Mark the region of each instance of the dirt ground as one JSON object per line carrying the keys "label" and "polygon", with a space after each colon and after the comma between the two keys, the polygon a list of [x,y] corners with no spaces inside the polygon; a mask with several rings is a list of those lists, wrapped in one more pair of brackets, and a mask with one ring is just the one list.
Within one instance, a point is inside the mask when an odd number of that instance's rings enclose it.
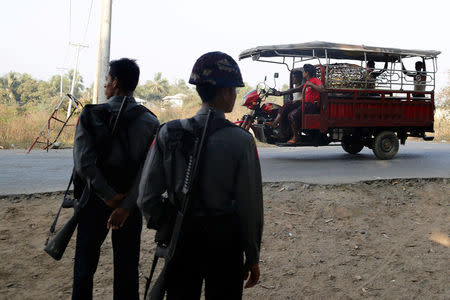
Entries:
{"label": "dirt ground", "polygon": [[[450,179],[421,180],[417,179],[376,181],[342,185],[311,185],[300,183],[268,183],[264,184],[265,224],[260,264],[262,273],[259,285],[244,292],[244,299],[450,299],[450,250],[449,246],[450,220]],[[56,262],[42,251],[47,232],[62,197],[60,193],[0,197],[0,299],[69,299],[71,292],[72,268],[75,242],[73,238],[61,262]],[[110,238],[107,238],[96,275],[94,291],[96,299],[112,299],[112,254]],[[152,231],[144,229],[141,256],[141,290],[149,269],[154,248]],[[63,218],[70,214],[68,209]]]}

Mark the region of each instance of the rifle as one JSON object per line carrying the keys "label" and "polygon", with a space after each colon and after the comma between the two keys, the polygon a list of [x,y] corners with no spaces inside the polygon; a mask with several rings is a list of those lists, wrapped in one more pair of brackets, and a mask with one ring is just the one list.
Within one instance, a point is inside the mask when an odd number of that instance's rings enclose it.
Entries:
{"label": "rifle", "polygon": [[[173,260],[175,254],[177,250],[179,240],[182,233],[184,218],[189,211],[191,199],[192,190],[198,176],[199,169],[198,169],[202,154],[205,145],[209,123],[210,125],[212,111],[209,110],[203,130],[200,139],[197,135],[194,142],[194,150],[190,156],[188,161],[182,192],[181,210],[177,210],[176,216],[169,244],[167,245],[160,243],[157,245],[149,277],[147,278],[144,295],[144,299],[155,300],[163,299],[167,288],[167,279]],[[164,258],[165,262],[162,270],[149,295],[147,296],[150,284],[159,258]]]}
{"label": "rifle", "polygon": [[[90,197],[90,189],[89,184],[86,184],[81,195],[80,199],[72,199],[67,196],[71,185],[74,179],[74,171],[71,176],[69,183],[64,195],[63,201],[58,211],[54,221],[49,231],[49,234],[46,241],[44,251],[48,253],[53,258],[57,261],[61,259],[76,228],[78,223],[78,217],[81,210],[86,204]],[[73,206],[74,210],[74,214],[70,218],[55,235],[54,234],[57,222],[62,208],[68,208]],[[127,96],[125,96],[122,102],[111,132],[112,137],[116,134],[119,122],[119,119],[127,107]],[[53,234],[55,236],[50,241],[50,238]]]}

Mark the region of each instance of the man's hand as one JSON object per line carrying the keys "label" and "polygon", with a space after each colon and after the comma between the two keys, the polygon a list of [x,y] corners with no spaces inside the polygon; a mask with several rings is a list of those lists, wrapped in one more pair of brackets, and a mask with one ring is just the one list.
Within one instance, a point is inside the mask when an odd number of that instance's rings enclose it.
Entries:
{"label": "man's hand", "polygon": [[244,271],[244,281],[247,280],[246,285],[245,283],[245,288],[250,288],[254,286],[258,283],[260,275],[260,271],[258,263],[254,265],[250,266],[245,266]]}
{"label": "man's hand", "polygon": [[126,194],[119,194],[121,193],[117,194],[110,199],[106,200],[105,202],[107,206],[113,209],[115,209],[119,207],[120,203],[126,196]]}
{"label": "man's hand", "polygon": [[244,120],[240,125],[240,127],[248,131],[250,128],[252,124],[252,123],[248,118]]}
{"label": "man's hand", "polygon": [[110,229],[117,229],[122,228],[124,224],[129,215],[128,211],[122,208],[116,208],[112,213],[107,223],[107,228]]}
{"label": "man's hand", "polygon": [[273,96],[280,96],[283,94],[279,91],[275,90],[273,94],[275,95]]}

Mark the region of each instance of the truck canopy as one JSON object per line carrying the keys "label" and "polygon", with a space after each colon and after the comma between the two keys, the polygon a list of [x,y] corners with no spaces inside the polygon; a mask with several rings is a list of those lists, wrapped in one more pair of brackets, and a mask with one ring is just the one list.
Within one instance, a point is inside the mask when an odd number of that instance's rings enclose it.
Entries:
{"label": "truck canopy", "polygon": [[435,58],[442,52],[433,50],[413,50],[393,48],[388,48],[360,45],[356,45],[317,41],[305,43],[278,45],[260,46],[242,51],[239,56],[239,60],[251,57],[255,60],[263,57],[267,58],[272,57],[310,57],[334,59],[358,60],[362,61],[367,60],[372,60],[382,62],[388,61],[393,62],[399,58],[414,57]]}

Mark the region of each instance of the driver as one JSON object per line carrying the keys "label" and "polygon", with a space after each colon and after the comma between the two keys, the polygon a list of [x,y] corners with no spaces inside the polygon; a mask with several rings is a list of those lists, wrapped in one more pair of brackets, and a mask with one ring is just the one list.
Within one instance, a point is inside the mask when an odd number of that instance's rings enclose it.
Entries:
{"label": "driver", "polygon": [[266,123],[274,128],[280,125],[280,133],[278,137],[282,139],[291,135],[290,130],[289,115],[299,108],[301,105],[303,84],[307,81],[303,79],[303,68],[299,68],[297,69],[293,69],[291,73],[293,85],[293,88],[283,91],[275,91],[274,96],[293,95],[293,100],[288,101],[283,105],[278,114],[272,123],[268,122]]}
{"label": "driver", "polygon": [[[320,93],[324,92],[324,87],[321,81],[316,77],[316,70],[314,66],[310,64],[305,64],[303,68],[303,78],[307,80],[303,86],[302,92],[304,103],[305,113],[315,113],[319,109],[320,111]],[[300,142],[299,128],[301,128],[302,108],[301,106],[289,114],[289,120],[291,124],[293,133],[293,138],[286,143],[292,145]]]}

